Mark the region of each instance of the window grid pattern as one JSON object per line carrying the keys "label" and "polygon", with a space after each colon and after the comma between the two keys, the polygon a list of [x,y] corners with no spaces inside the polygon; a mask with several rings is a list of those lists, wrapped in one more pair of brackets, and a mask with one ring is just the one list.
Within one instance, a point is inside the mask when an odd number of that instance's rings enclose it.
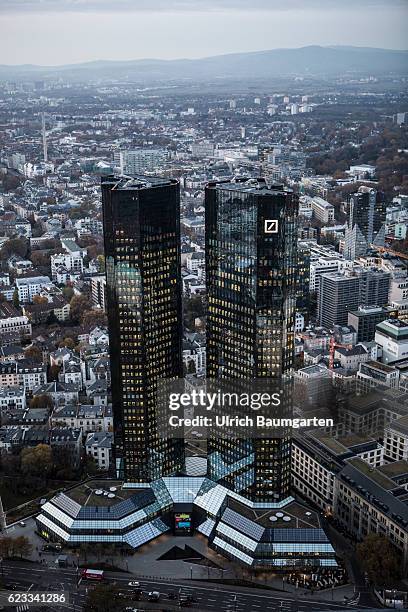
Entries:
{"label": "window grid pattern", "polygon": [[255,540],[259,541],[262,537],[265,530],[265,528],[261,526],[241,515],[229,508],[226,508],[222,516],[222,521],[230,526]]}
{"label": "window grid pattern", "polygon": [[213,541],[214,546],[218,547],[228,553],[235,558],[243,562],[248,565],[253,565],[254,559],[248,555],[231,545],[217,537]]}
{"label": "window grid pattern", "polygon": [[210,537],[215,525],[215,521],[209,518],[208,517],[201,525],[197,527],[197,531],[208,537]]}
{"label": "window grid pattern", "polygon": [[258,543],[227,525],[221,522],[217,526],[216,530],[217,534],[221,534],[226,536],[226,537],[247,549],[253,552],[257,549]]}

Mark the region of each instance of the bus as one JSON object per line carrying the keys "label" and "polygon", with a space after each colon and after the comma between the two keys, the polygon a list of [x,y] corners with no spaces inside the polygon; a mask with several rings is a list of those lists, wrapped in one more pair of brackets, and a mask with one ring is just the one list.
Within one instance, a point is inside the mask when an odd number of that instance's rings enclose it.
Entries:
{"label": "bus", "polygon": [[104,578],[104,571],[102,570],[87,569],[83,569],[81,573],[81,576],[83,579],[97,581],[102,581]]}

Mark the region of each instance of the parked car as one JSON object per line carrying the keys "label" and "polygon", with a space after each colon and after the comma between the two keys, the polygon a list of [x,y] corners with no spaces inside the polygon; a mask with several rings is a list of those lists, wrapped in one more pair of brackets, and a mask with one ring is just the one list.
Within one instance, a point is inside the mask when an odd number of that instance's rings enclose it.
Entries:
{"label": "parked car", "polygon": [[148,593],[148,600],[152,602],[156,602],[160,600],[160,592],[154,591],[152,591]]}

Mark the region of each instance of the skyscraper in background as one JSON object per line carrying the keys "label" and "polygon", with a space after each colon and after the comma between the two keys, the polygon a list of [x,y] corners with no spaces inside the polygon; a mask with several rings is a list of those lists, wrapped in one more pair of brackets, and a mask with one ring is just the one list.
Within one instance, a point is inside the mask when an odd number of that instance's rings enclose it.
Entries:
{"label": "skyscraper in background", "polygon": [[321,275],[318,296],[318,323],[328,329],[332,329],[334,325],[346,325],[348,320],[348,312],[357,309],[360,304],[360,277],[353,271],[346,270],[342,272],[329,272]]}
{"label": "skyscraper in background", "polygon": [[115,161],[120,168],[121,174],[130,175],[139,175],[148,172],[153,172],[163,166],[163,164],[170,158],[167,149],[157,148],[140,148],[129,150],[124,150],[118,151],[115,155]]}
{"label": "skyscraper in background", "polygon": [[384,194],[366,186],[361,186],[356,193],[350,195],[349,200],[349,216],[345,236],[345,249],[344,254],[346,259],[352,260],[361,255],[365,255],[371,244],[378,246],[384,246],[385,232],[386,204]]}
{"label": "skyscraper in background", "polygon": [[[264,181],[251,179],[207,184],[205,195],[206,217],[206,269],[208,300],[207,327],[207,379],[244,379],[265,378],[279,384],[292,367],[294,356],[294,326],[296,291],[296,265],[298,197],[280,186],[267,187]],[[248,497],[260,501],[274,501],[288,495],[290,482],[290,437],[285,435],[278,439],[210,439],[208,446],[208,463],[209,477]]]}
{"label": "skyscraper in background", "polygon": [[112,176],[102,179],[102,191],[107,282],[107,311],[109,323],[116,468],[118,476],[131,481],[144,482],[179,472],[184,466],[183,440],[169,440],[159,437],[156,424],[157,384],[158,378],[182,377],[181,332],[180,222],[180,202],[179,183],[175,180]]}

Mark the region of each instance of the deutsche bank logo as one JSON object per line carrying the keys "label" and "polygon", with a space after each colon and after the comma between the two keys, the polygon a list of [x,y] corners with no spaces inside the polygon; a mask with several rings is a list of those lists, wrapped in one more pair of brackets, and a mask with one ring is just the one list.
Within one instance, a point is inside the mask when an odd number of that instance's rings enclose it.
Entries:
{"label": "deutsche bank logo", "polygon": [[278,220],[265,220],[264,223],[264,233],[269,234],[274,234],[278,233]]}

